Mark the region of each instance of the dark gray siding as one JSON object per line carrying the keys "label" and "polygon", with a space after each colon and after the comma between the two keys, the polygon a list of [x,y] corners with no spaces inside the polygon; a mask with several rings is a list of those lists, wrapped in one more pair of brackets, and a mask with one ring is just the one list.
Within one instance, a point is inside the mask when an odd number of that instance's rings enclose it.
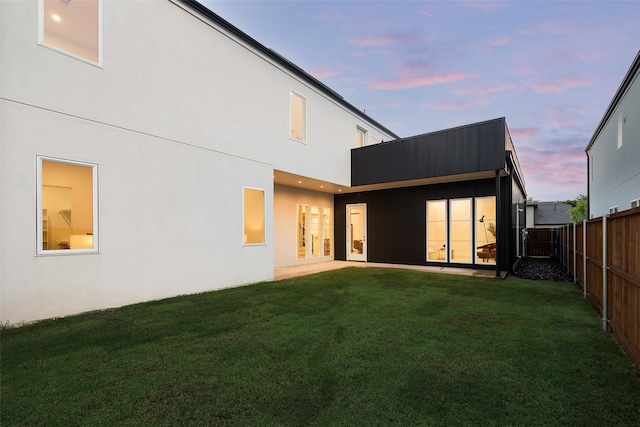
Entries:
{"label": "dark gray siding", "polygon": [[353,186],[384,183],[495,170],[505,168],[505,136],[506,125],[504,117],[484,122],[407,138],[355,149],[351,153]]}

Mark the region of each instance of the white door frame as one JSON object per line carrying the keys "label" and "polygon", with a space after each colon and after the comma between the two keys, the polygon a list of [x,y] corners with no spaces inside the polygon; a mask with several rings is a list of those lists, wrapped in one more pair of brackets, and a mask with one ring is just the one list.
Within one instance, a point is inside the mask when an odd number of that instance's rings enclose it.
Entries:
{"label": "white door frame", "polygon": [[[367,207],[366,203],[360,203],[358,204],[350,204],[346,205],[346,257],[347,261],[360,261],[367,262],[367,241],[366,237],[367,231]],[[351,213],[351,209],[362,209],[363,213],[362,224],[363,231],[362,242],[362,253],[352,253],[352,236]]]}

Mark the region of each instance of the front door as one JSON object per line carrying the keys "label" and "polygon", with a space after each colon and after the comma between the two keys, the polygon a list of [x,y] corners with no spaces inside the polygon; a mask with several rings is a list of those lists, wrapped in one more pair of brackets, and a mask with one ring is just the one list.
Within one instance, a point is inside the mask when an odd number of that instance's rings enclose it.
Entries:
{"label": "front door", "polygon": [[366,204],[346,205],[347,225],[346,235],[347,247],[347,261],[367,261],[367,247],[366,236],[367,232],[366,215]]}

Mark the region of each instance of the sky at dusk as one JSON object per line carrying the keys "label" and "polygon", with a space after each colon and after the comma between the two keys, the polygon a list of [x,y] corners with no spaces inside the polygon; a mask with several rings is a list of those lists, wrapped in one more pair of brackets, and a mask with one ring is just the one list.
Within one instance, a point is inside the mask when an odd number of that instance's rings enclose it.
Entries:
{"label": "sky at dusk", "polygon": [[264,45],[276,51],[336,91],[348,101],[402,137],[410,136],[505,116],[523,170],[528,196],[541,201],[573,199],[579,194],[587,194],[585,148],[640,48],[640,2],[632,1],[450,1],[200,1],[210,9]]}

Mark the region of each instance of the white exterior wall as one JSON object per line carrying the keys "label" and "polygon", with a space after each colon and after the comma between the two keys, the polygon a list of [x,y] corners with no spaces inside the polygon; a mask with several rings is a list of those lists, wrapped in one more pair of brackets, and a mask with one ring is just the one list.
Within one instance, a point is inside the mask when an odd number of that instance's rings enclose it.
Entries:
{"label": "white exterior wall", "polygon": [[[38,45],[38,6],[36,0],[0,1],[2,38],[0,48],[0,151],[2,203],[0,207],[0,320],[15,323],[273,279],[274,257],[274,249],[273,168],[345,185],[350,183],[350,148],[355,145],[356,116],[222,32],[189,14],[171,1],[103,2],[103,64],[101,68]],[[98,164],[100,254],[36,256],[36,154]],[[265,189],[266,239],[265,245],[243,246],[242,186]],[[289,88],[307,96],[308,144],[302,144],[289,139]],[[391,139],[364,123],[359,124],[381,139]]]}
{"label": "white exterior wall", "polygon": [[[640,199],[640,79],[636,73],[635,78],[596,140],[588,152],[589,172],[589,194],[590,214],[593,218],[608,214],[611,207],[618,206],[620,211],[629,209],[631,200]],[[623,142],[622,147],[618,148],[618,120],[621,116],[626,118],[622,125],[623,135]]]}

